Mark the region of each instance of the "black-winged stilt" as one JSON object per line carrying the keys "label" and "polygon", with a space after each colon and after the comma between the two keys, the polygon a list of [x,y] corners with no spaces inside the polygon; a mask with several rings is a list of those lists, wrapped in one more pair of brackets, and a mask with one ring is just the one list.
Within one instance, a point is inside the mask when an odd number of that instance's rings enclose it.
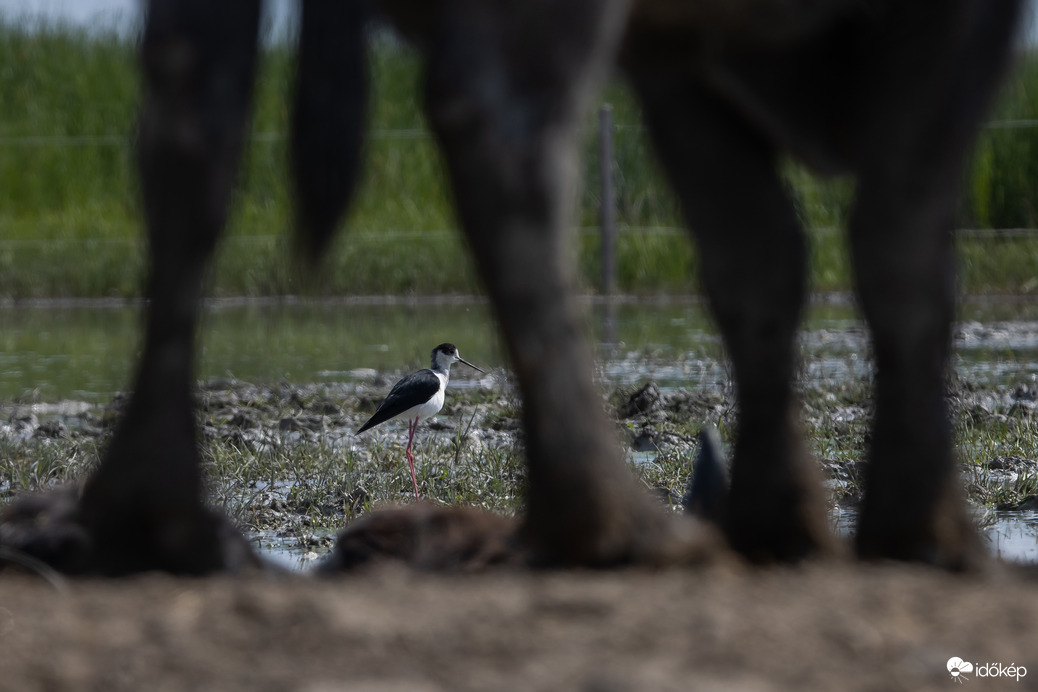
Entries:
{"label": "black-winged stilt", "polygon": [[449,379],[451,363],[460,362],[480,372],[484,371],[461,358],[455,345],[450,343],[443,343],[434,348],[431,354],[431,367],[412,373],[397,382],[372,416],[356,433],[359,434],[386,421],[397,418],[407,418],[409,425],[409,439],[406,453],[410,468],[416,500],[418,498],[418,490],[412,450],[413,438],[419,422],[435,415],[443,406],[445,389]]}

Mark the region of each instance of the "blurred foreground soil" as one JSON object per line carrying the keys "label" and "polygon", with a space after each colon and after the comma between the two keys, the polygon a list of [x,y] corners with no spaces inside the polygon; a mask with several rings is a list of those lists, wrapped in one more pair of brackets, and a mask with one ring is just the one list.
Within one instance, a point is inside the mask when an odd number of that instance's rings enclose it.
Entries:
{"label": "blurred foreground soil", "polygon": [[832,563],[762,570],[730,565],[694,570],[524,573],[436,576],[386,569],[366,575],[319,580],[299,576],[184,579],[153,575],[125,580],[75,580],[64,594],[34,576],[0,573],[0,690],[156,690],[299,691],[580,690],[606,692],[629,690],[950,690],[955,684],[946,667],[949,659],[1027,668],[1020,680],[966,674],[969,690],[1038,690],[1038,577],[997,565],[983,576],[953,576],[918,567]]}

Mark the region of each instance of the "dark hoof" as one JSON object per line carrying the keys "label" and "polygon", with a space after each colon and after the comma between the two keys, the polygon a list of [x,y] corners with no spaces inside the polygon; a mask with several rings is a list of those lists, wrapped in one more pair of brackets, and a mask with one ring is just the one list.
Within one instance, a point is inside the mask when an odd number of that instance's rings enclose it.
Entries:
{"label": "dark hoof", "polygon": [[68,488],[46,493],[27,495],[15,501],[0,514],[0,545],[39,561],[61,572],[68,574],[77,574],[89,571],[92,543],[86,530],[78,521],[78,495],[76,490]]}
{"label": "dark hoof", "polygon": [[725,526],[725,532],[732,548],[752,563],[795,563],[809,558],[830,556],[836,553],[836,542],[828,527],[824,503],[820,496],[820,485],[802,478],[803,483],[793,484],[775,482],[765,486],[758,485],[751,493],[738,494],[733,492],[730,498]]}
{"label": "dark hoof", "polygon": [[74,575],[91,573],[115,576],[157,570],[178,574],[201,575],[225,571],[233,572],[264,566],[249,543],[227,518],[200,507],[195,513],[163,522],[154,532],[147,529],[148,520],[114,513],[115,519],[92,528],[84,521],[79,489],[67,488],[50,492],[25,496],[14,502],[0,514],[0,545],[39,561],[60,572]]}
{"label": "dark hoof", "polygon": [[921,563],[953,571],[972,571],[980,569],[988,562],[988,555],[970,518],[959,488],[952,482],[934,510],[928,512],[918,507],[909,515],[903,507],[884,507],[875,499],[866,494],[866,504],[862,512],[855,541],[857,554],[861,560],[892,560]]}
{"label": "dark hoof", "polygon": [[227,517],[199,506],[191,510],[169,516],[135,512],[118,515],[114,523],[109,515],[101,522],[90,524],[93,547],[91,571],[108,576],[122,576],[151,571],[159,571],[188,576],[202,576],[225,572],[233,573],[265,566],[246,539]]}
{"label": "dark hoof", "polygon": [[866,561],[889,560],[908,562],[916,562],[955,572],[967,572],[982,569],[989,559],[975,531],[971,527],[969,531],[959,533],[957,538],[951,538],[952,533],[943,539],[928,537],[907,541],[902,531],[892,536],[883,536],[872,534],[859,534],[856,540],[856,550],[859,558]]}
{"label": "dark hoof", "polygon": [[758,516],[740,516],[739,520],[730,522],[728,528],[727,535],[732,548],[749,561],[756,564],[785,563],[794,563],[815,557],[823,557],[832,553],[831,540],[807,524],[796,522],[781,522],[775,517],[758,514]]}

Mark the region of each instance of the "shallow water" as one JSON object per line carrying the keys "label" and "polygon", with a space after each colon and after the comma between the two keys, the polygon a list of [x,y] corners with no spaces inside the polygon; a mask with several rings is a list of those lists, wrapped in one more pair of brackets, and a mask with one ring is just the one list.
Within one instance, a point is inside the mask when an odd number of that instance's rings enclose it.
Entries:
{"label": "shallow water", "polygon": [[993,555],[1006,560],[1027,563],[1038,563],[1038,511],[998,511],[993,513],[989,524],[984,527],[983,534]]}
{"label": "shallow water", "polygon": [[283,568],[300,572],[307,571],[316,566],[327,553],[325,549],[316,550],[300,541],[298,537],[279,536],[272,532],[259,532],[248,535],[253,548],[266,559]]}
{"label": "shallow water", "polygon": [[[990,510],[977,513],[975,517],[980,533],[992,556],[1007,561],[1034,564],[1038,563],[1038,510]],[[852,536],[857,516],[856,512],[844,509],[837,508],[830,516],[834,530],[844,539]]]}
{"label": "shallow water", "polygon": [[[486,303],[468,298],[437,302],[372,301],[209,303],[203,314],[198,373],[201,379],[228,377],[259,383],[286,381],[297,383],[345,381],[370,374],[371,370],[395,372],[425,366],[431,348],[442,341],[455,342],[466,359],[487,369],[507,364]],[[101,403],[128,387],[132,361],[138,348],[139,308],[124,306],[70,306],[60,303],[53,307],[0,307],[0,403],[18,399],[50,402],[68,399]],[[652,378],[662,387],[720,388],[729,381],[722,346],[703,303],[693,300],[590,303],[587,324],[595,340],[599,378],[609,385],[636,384]],[[1033,382],[1038,372],[1038,302],[972,303],[963,306],[956,334],[956,368],[960,376],[983,384]],[[806,381],[835,382],[868,374],[868,342],[863,324],[851,304],[816,304],[808,310],[801,336]]]}

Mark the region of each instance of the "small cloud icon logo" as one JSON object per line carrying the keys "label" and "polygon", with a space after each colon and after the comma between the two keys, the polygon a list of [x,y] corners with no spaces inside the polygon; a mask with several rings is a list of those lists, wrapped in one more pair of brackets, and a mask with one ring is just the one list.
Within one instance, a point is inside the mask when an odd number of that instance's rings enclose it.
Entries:
{"label": "small cloud icon logo", "polygon": [[973,664],[958,657],[951,657],[947,663],[947,669],[952,678],[957,682],[961,682],[966,679],[964,673],[972,673],[974,669]]}

